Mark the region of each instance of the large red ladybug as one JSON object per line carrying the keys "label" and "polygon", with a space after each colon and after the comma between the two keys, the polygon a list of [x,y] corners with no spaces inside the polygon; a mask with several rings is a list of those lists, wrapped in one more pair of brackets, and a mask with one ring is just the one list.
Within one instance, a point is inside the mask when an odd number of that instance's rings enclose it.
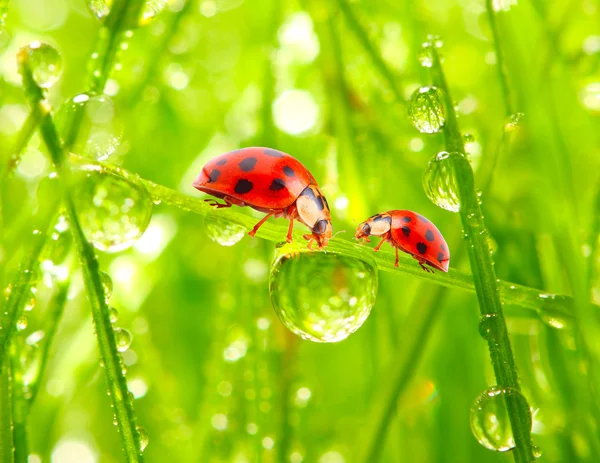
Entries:
{"label": "large red ladybug", "polygon": [[406,210],[394,210],[375,215],[360,224],[357,229],[355,237],[364,241],[370,241],[368,236],[377,236],[382,238],[381,242],[373,249],[377,252],[384,242],[388,242],[396,249],[396,257],[395,266],[398,267],[398,249],[403,251],[413,256],[425,271],[432,272],[430,268],[424,266],[425,263],[436,269],[447,272],[449,267],[450,255],[447,244],[442,235],[431,221],[419,214]]}
{"label": "large red ladybug", "polygon": [[253,147],[241,149],[215,157],[206,164],[192,185],[197,189],[224,200],[225,204],[218,203],[214,200],[207,200],[218,208],[237,206],[248,206],[267,214],[248,234],[253,237],[261,225],[270,217],[284,217],[290,221],[286,240],[291,243],[294,218],[311,229],[312,234],[304,235],[310,249],[313,240],[317,242],[319,248],[326,246],[332,235],[332,227],[329,207],[312,174],[296,159],[288,154],[270,148]]}

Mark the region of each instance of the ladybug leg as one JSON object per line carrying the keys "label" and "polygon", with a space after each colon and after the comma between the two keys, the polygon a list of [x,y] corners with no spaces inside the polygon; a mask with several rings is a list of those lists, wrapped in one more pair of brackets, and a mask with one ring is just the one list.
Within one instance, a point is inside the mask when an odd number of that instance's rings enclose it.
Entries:
{"label": "ladybug leg", "polygon": [[248,234],[253,237],[254,237],[259,228],[275,213],[272,212],[270,213],[269,213],[258,222]]}
{"label": "ladybug leg", "polygon": [[419,264],[423,270],[429,273],[434,273],[433,269],[430,268],[425,266],[423,260],[418,260]]}
{"label": "ladybug leg", "polygon": [[383,244],[383,243],[387,241],[387,236],[384,236],[380,242],[374,249],[375,252],[378,252],[380,248]]}
{"label": "ladybug leg", "polygon": [[287,232],[286,240],[288,243],[292,243],[293,241],[293,237],[292,235],[294,223],[294,218],[290,218],[289,221],[288,234]]}
{"label": "ladybug leg", "polygon": [[223,208],[227,208],[232,206],[232,205],[227,203],[223,204],[219,203],[216,199],[211,198],[209,199],[208,199],[203,200],[209,204],[209,205],[217,208],[218,209]]}
{"label": "ladybug leg", "polygon": [[398,247],[395,247],[395,253],[396,257],[394,265],[397,268],[399,265],[399,258]]}

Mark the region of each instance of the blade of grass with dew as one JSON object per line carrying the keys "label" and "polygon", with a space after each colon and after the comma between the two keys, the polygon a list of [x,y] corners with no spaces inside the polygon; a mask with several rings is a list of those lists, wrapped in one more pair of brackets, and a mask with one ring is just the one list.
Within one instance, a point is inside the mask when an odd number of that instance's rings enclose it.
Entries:
{"label": "blade of grass with dew", "polygon": [[[463,228],[469,242],[468,252],[480,308],[481,316],[491,315],[496,322],[490,324],[490,335],[487,340],[496,379],[498,385],[520,391],[520,386],[514,357],[504,317],[501,299],[481,211],[474,184],[472,168],[466,159],[461,133],[459,129],[452,98],[444,76],[436,47],[431,47],[433,62],[431,69],[433,84],[443,91],[447,118],[443,131],[445,136],[447,152],[457,153],[452,167],[453,173],[456,177],[457,192],[460,203],[460,215]],[[528,463],[534,460],[533,449],[531,438],[531,419],[529,409],[524,410],[515,396],[507,395],[505,399],[515,443],[514,458],[516,463]]]}
{"label": "blade of grass with dew", "polygon": [[0,369],[0,458],[2,462],[11,463],[14,461],[14,451],[12,437],[12,404],[11,393],[12,379],[10,373],[10,366],[8,361]]}
{"label": "blade of grass with dew", "polygon": [[25,56],[21,55],[19,60],[20,72],[23,78],[24,89],[32,107],[38,106],[43,113],[39,128],[46,147],[62,181],[65,206],[83,270],[84,280],[92,310],[96,334],[118,427],[123,443],[125,455],[128,462],[142,462],[141,443],[133,405],[122,369],[114,332],[109,317],[109,310],[104,297],[104,290],[101,279],[99,266],[93,248],[88,242],[79,222],[71,193],[68,187],[69,177],[69,168],[65,164],[65,155],[52,118],[49,104],[44,98],[44,94],[34,81],[30,65]]}
{"label": "blade of grass with dew", "polygon": [[[378,269],[397,274],[408,274],[446,287],[476,292],[472,275],[452,269],[447,273],[437,272],[432,274],[423,271],[410,256],[399,255],[399,267],[394,266],[395,254],[385,251],[374,253],[370,249],[348,240],[333,239],[324,252],[332,252],[360,259],[374,259]],[[217,218],[243,226],[250,230],[256,224],[256,219],[234,208],[218,209],[208,205],[203,199],[191,197],[148,180],[144,179],[121,168],[71,154],[72,162],[83,163],[94,167],[99,171],[105,171],[126,179],[134,179],[144,185],[154,200],[205,216]],[[521,307],[537,313],[541,317],[548,313],[562,317],[569,323],[572,318],[570,309],[573,299],[567,296],[548,294],[546,298],[540,299],[540,290],[502,281],[499,285],[506,303]],[[275,242],[281,242],[287,233],[287,226],[266,222],[258,231],[255,236]],[[302,243],[303,232],[296,230],[293,235],[296,242]],[[521,315],[527,315],[527,311],[521,311]]]}

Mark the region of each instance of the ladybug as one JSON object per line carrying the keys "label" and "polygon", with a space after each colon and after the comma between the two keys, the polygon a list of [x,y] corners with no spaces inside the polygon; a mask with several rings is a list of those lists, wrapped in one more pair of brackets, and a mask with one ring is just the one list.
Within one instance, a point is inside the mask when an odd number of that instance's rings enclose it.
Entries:
{"label": "ladybug", "polygon": [[248,206],[267,215],[256,224],[248,234],[253,237],[262,224],[270,217],[283,217],[289,220],[287,242],[292,242],[292,233],[294,220],[298,220],[309,228],[312,233],[304,235],[310,249],[314,240],[320,249],[327,245],[332,235],[331,215],[328,204],[312,174],[296,159],[290,155],[274,149],[259,147],[249,147],[223,154],[212,159],[203,168],[192,185],[197,189],[223,200],[225,204],[218,203],[214,198],[206,200],[218,208],[237,206]]}
{"label": "ladybug", "polygon": [[381,242],[373,249],[377,252],[384,242],[388,241],[396,249],[396,257],[395,266],[398,267],[398,249],[403,251],[413,256],[425,271],[434,272],[430,268],[423,266],[426,264],[444,272],[448,271],[450,256],[448,246],[442,235],[432,222],[423,216],[414,212],[406,210],[394,210],[375,215],[360,224],[357,229],[355,236],[356,239],[370,242],[369,236],[378,236],[382,238]]}

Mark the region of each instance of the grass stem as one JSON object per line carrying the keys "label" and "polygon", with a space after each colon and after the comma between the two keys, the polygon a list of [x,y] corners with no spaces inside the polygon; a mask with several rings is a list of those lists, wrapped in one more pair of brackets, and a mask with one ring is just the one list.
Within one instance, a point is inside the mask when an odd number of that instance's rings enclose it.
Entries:
{"label": "grass stem", "polygon": [[[488,241],[488,234],[483,222],[483,218],[475,188],[472,168],[466,157],[462,138],[449,88],[446,81],[436,48],[432,46],[433,65],[431,69],[433,83],[444,92],[447,119],[444,129],[447,151],[451,153],[448,159],[452,164],[457,186],[460,205],[460,215],[463,228],[469,244],[467,248],[480,309],[481,315],[491,317],[495,322],[489,324],[490,334],[487,338],[490,355],[498,386],[511,388],[520,392],[517,370],[504,316],[499,287],[497,281]],[[511,394],[506,396],[506,404],[515,442],[513,456],[516,463],[528,463],[534,460],[531,436],[531,418],[529,409],[523,409],[515,396]]]}

